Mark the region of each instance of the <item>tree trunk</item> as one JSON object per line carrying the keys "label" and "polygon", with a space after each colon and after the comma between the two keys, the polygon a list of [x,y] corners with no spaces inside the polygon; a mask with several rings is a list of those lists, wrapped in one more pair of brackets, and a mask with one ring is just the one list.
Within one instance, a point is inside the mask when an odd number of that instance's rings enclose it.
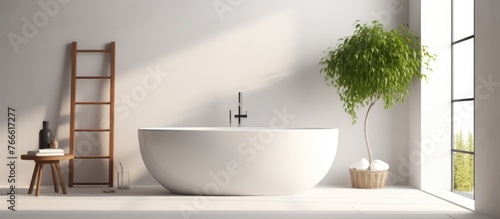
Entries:
{"label": "tree trunk", "polygon": [[[371,164],[373,160],[372,152],[370,144],[368,138],[367,124],[369,116],[370,113],[373,106],[376,103],[377,99],[373,101],[372,101],[368,108],[365,118],[364,125],[364,131],[365,143],[367,148],[369,159],[369,163]],[[370,170],[370,168],[367,169]]]}

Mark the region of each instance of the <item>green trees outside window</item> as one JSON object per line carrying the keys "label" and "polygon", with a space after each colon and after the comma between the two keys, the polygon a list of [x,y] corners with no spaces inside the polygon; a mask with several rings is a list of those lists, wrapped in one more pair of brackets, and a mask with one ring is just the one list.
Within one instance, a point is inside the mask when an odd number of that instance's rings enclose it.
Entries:
{"label": "green trees outside window", "polygon": [[[466,153],[454,153],[453,157],[454,161],[454,181],[453,190],[457,191],[468,192],[473,192],[474,186],[474,155]],[[466,137],[463,136],[463,132],[459,131],[455,136],[455,147],[457,150],[468,151],[474,151],[474,141],[472,132],[468,132]]]}

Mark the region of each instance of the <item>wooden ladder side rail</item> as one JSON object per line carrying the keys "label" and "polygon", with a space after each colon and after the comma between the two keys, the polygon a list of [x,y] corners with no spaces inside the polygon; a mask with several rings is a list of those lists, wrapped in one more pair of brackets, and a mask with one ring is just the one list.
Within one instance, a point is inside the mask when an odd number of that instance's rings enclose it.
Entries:
{"label": "wooden ladder side rail", "polygon": [[[108,150],[109,156],[96,156],[84,157],[76,156],[69,161],[69,187],[73,187],[75,185],[107,185],[111,188],[113,186],[114,160],[114,112],[115,100],[114,96],[115,84],[115,55],[116,47],[115,42],[110,42],[110,50],[77,50],[77,42],[72,42],[71,85],[70,128],[70,154],[74,155],[76,143],[75,132],[109,132],[109,141]],[[109,105],[109,129],[75,129],[76,115],[76,105]],[[108,166],[108,182],[98,182],[94,183],[88,182],[80,183],[74,182],[75,165],[74,160],[75,158],[84,159],[109,159]],[[76,83],[77,79],[109,79],[110,83],[110,102],[104,102],[98,101],[92,102],[76,102]],[[110,53],[110,76],[77,76],[77,55],[79,52],[84,53]]]}
{"label": "wooden ladder side rail", "polygon": [[115,55],[116,49],[115,42],[113,41],[110,46],[110,82],[110,116],[109,114],[110,119],[109,130],[110,128],[109,135],[109,153],[108,151],[109,157],[109,168],[108,172],[109,176],[108,185],[109,187],[113,187],[114,165],[114,119],[115,97],[114,99],[115,93]]}
{"label": "wooden ladder side rail", "polygon": [[[76,80],[77,58],[77,42],[72,42],[71,49],[72,50],[71,55],[71,92],[70,115],[70,125],[69,154],[75,155],[74,149],[75,145],[75,128],[76,98]],[[74,182],[74,159],[69,159],[69,179],[68,186],[73,188]]]}

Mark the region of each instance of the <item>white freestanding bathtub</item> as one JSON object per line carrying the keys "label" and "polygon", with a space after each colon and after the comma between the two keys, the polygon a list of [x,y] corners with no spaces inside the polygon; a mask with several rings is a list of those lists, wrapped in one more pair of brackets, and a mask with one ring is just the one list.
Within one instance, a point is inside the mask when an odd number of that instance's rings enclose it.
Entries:
{"label": "white freestanding bathtub", "polygon": [[143,160],[150,173],[160,184],[173,193],[180,194],[209,195],[278,195],[302,193],[316,185],[328,172],[335,158],[338,141],[338,129],[315,128],[309,129],[232,128],[203,128],[142,128],[138,130],[140,148]]}

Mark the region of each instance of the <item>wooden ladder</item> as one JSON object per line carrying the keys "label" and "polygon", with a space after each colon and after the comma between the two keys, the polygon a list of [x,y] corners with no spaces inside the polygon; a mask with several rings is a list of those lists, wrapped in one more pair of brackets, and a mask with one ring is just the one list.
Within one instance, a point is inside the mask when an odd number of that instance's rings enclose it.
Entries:
{"label": "wooden ladder", "polygon": [[[77,42],[72,42],[72,53],[71,76],[71,95],[70,118],[70,140],[69,144],[70,146],[69,153],[74,155],[74,159],[70,159],[69,164],[69,187],[73,187],[75,185],[108,185],[109,187],[113,187],[113,165],[114,143],[114,107],[115,103],[114,99],[115,79],[115,42],[110,43],[109,49],[97,50],[87,50],[77,49]],[[80,156],[75,154],[76,144],[75,134],[79,132],[109,132],[109,141],[108,156]],[[75,159],[108,159],[109,163],[108,170],[108,178],[107,182],[74,182],[75,168]],[[103,128],[90,128],[83,129],[75,127],[76,119],[76,107],[79,105],[109,105],[109,128],[101,129]],[[77,75],[77,61],[78,53],[109,53],[110,63],[109,76],[81,76]],[[80,102],[76,100],[76,86],[78,80],[109,80],[109,101],[102,102],[98,101],[93,102],[89,101],[84,101]]]}

